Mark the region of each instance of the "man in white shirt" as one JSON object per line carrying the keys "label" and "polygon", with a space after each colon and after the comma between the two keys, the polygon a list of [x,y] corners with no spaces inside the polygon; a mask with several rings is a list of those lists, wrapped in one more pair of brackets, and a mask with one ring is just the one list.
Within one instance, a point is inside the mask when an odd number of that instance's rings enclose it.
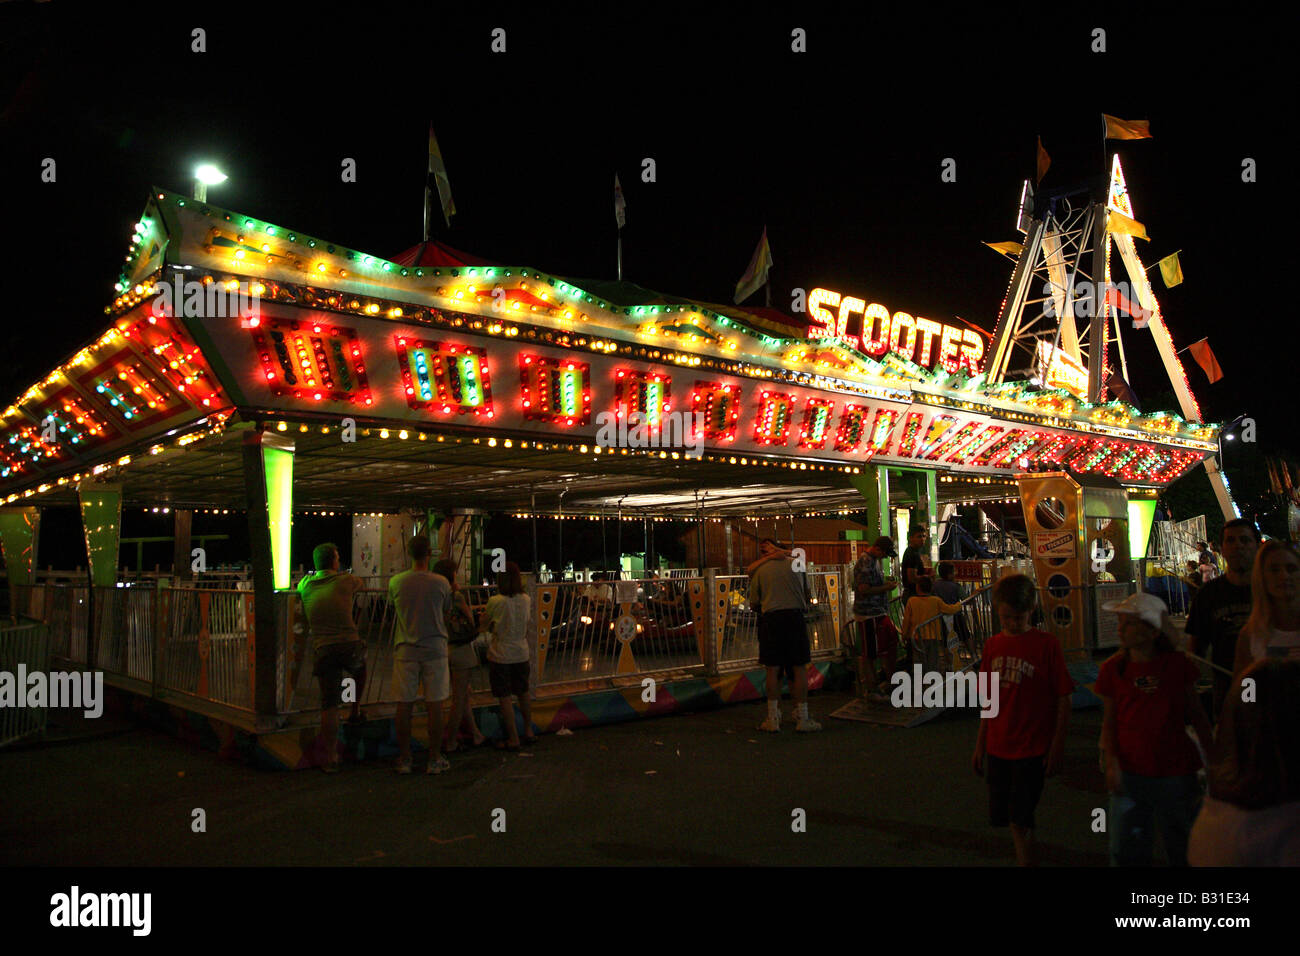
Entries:
{"label": "man in white shirt", "polygon": [[419,685],[423,683],[428,721],[429,743],[428,774],[440,774],[451,767],[442,753],[443,705],[450,695],[450,675],[448,665],[448,636],[444,617],[452,599],[451,583],[445,578],[428,570],[431,547],[427,537],[420,535],[411,539],[408,546],[413,563],[411,569],[393,576],[389,585],[389,595],[395,608],[393,690],[397,697],[396,732],[399,754],[396,773],[410,774],[412,761],[410,745],[412,713]]}

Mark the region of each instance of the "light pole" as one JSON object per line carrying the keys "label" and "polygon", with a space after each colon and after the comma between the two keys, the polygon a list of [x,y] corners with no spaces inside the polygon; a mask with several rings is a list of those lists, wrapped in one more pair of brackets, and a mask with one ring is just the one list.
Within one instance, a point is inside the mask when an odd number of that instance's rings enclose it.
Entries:
{"label": "light pole", "polygon": [[212,164],[202,164],[194,170],[194,200],[202,202],[207,202],[207,185],[219,185],[229,178]]}

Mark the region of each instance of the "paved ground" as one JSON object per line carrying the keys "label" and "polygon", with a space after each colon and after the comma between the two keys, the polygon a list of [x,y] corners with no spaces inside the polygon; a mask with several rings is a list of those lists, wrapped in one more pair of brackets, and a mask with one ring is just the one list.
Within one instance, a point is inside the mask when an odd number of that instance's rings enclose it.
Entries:
{"label": "paved ground", "polygon": [[[349,766],[333,778],[317,771],[268,773],[225,761],[147,728],[123,725],[102,736],[1,754],[0,862],[19,865],[496,865],[780,865],[1010,865],[1010,835],[987,827],[984,784],[968,768],[978,717],[946,716],[909,731],[829,719],[828,714],[849,699],[844,693],[815,695],[811,709],[827,728],[821,734],[768,736],[753,730],[764,713],[761,703],[548,736],[521,756],[480,749],[457,757],[448,775],[397,777],[388,761]],[[1074,712],[1063,775],[1048,783],[1039,811],[1044,863],[1074,866],[1105,866],[1105,837],[1090,831],[1090,811],[1105,802],[1095,757],[1100,711]],[[191,832],[192,809],[206,810],[207,833]],[[791,832],[792,810],[806,810],[807,833]],[[505,810],[506,833],[492,832],[492,814]]]}

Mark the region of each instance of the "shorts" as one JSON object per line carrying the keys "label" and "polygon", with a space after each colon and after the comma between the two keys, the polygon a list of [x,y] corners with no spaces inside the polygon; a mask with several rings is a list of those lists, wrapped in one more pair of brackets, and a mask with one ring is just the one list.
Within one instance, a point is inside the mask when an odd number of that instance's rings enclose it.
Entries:
{"label": "shorts", "polygon": [[759,664],[766,667],[793,667],[807,665],[811,659],[811,650],[803,611],[798,608],[765,612],[762,616],[758,635],[759,645]]}
{"label": "shorts", "polygon": [[530,661],[514,663],[500,663],[488,660],[490,689],[493,697],[501,699],[513,696],[526,698],[530,690]]}
{"label": "shorts", "polygon": [[366,669],[365,654],[366,644],[361,641],[325,645],[316,652],[313,674],[320,680],[322,709],[337,708],[342,701],[343,675],[344,670],[360,685],[364,683]]}
{"label": "shorts", "polygon": [[414,703],[418,698],[417,691],[419,684],[423,683],[426,703],[436,703],[447,700],[450,695],[450,674],[447,657],[421,661],[393,660],[393,692],[400,703]]}
{"label": "shorts", "polygon": [[986,754],[986,773],[990,798],[990,822],[992,826],[1003,827],[1011,823],[1026,829],[1033,829],[1035,825],[1034,813],[1042,792],[1044,782],[1046,755],[1021,759],[1005,759]]}
{"label": "shorts", "polygon": [[449,647],[448,663],[451,670],[458,671],[471,670],[479,665],[478,654],[472,641],[461,645],[453,645]]}
{"label": "shorts", "polygon": [[869,659],[875,660],[894,651],[897,645],[897,631],[892,622],[886,615],[852,621],[849,632],[851,652],[855,655],[864,655]]}

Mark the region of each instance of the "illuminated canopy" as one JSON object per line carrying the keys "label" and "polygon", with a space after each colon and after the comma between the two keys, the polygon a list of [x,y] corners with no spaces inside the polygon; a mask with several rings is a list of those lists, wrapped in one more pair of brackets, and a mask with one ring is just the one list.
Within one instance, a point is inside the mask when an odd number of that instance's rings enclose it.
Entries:
{"label": "illuminated canopy", "polygon": [[[423,253],[407,254],[405,266],[179,195],[155,190],[136,230],[107,332],[17,399],[0,417],[0,492],[10,504],[122,466],[132,456],[203,439],[256,421],[357,422],[360,426],[468,436],[473,442],[554,439],[595,447],[601,413],[700,413],[704,429],[700,465],[787,465],[844,483],[869,460],[1005,478],[1025,469],[1062,468],[1109,474],[1128,485],[1164,486],[1215,449],[1217,426],[1186,422],[1174,413],[1143,414],[1120,402],[1092,406],[1064,390],[1042,390],[1023,382],[983,384],[983,335],[817,288],[808,299],[813,328],[767,310],[715,306],[640,290],[630,305],[627,284],[577,283],[526,266],[422,265]],[[231,297],[231,308],[212,310],[206,296],[179,296],[178,284],[219,290]],[[637,453],[677,461],[676,453],[656,448]]]}

